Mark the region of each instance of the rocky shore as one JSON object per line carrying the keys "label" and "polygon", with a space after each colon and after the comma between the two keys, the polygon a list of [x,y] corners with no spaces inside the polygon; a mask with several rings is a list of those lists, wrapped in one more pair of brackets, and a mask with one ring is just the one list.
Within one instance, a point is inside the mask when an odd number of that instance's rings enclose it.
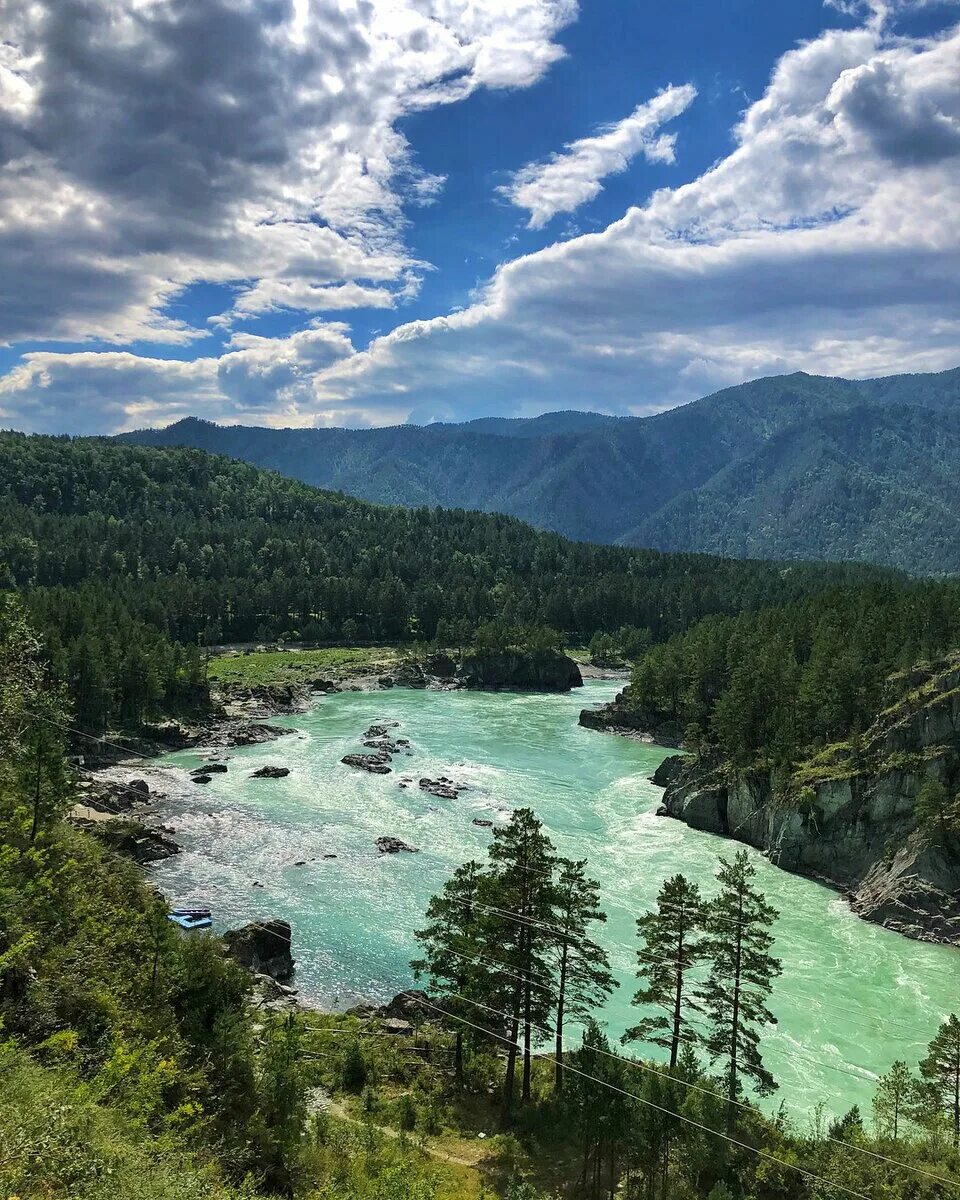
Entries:
{"label": "rocky shore", "polygon": [[677,756],[666,759],[654,780],[666,787],[662,812],[695,828],[739,840],[763,850],[782,869],[814,877],[843,891],[857,915],[917,939],[960,945],[960,829],[953,823],[918,819],[916,800],[925,780],[942,782],[952,797],[960,787],[960,661],[951,660],[891,680],[886,706],[856,747],[844,742],[828,748],[781,779],[770,771],[736,772],[720,764]]}

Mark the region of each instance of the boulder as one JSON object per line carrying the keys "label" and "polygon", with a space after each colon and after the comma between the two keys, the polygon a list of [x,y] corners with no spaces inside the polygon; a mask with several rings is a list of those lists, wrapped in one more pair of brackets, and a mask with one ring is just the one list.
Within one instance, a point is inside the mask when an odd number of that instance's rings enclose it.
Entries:
{"label": "boulder", "polygon": [[376,839],[376,844],[378,851],[382,854],[392,854],[400,852],[406,852],[415,853],[419,852],[418,848],[413,847],[400,839],[390,836],[382,836]]}
{"label": "boulder", "polygon": [[584,685],[579,667],[574,660],[559,652],[547,651],[535,652],[505,651],[498,653],[473,654],[465,657],[457,673],[458,680],[467,688],[494,690],[500,689],[529,691],[562,692]]}
{"label": "boulder", "polygon": [[223,744],[230,746],[243,746],[267,743],[296,732],[292,729],[279,728],[261,723],[248,723],[226,730],[223,736]]}
{"label": "boulder", "polygon": [[685,764],[685,758],[681,755],[670,755],[659,764],[651,778],[651,782],[657,786],[665,788],[671,785],[678,777]]}
{"label": "boulder", "polygon": [[253,772],[251,778],[273,779],[287,777],[290,773],[290,768],[267,765]]}
{"label": "boulder", "polygon": [[219,761],[212,761],[204,764],[201,768],[196,768],[193,773],[220,774],[225,773],[229,770],[227,764]]}
{"label": "boulder", "polygon": [[364,754],[354,753],[343,756],[341,763],[375,774],[386,774],[391,772],[392,768],[387,764],[390,760],[389,756],[381,752],[380,753]]}
{"label": "boulder", "polygon": [[384,1020],[394,1019],[414,1023],[418,1020],[428,1019],[436,1015],[436,1007],[430,1000],[428,995],[424,991],[416,989],[411,990],[397,994],[390,1002],[379,1009],[377,1014]]}
{"label": "boulder", "polygon": [[257,974],[265,974],[278,981],[285,982],[292,976],[295,964],[291,952],[292,933],[290,924],[284,920],[275,918],[251,922],[238,929],[227,931],[223,938],[227,953],[248,970]]}
{"label": "boulder", "polygon": [[386,720],[371,725],[363,735],[363,739],[370,739],[383,738],[388,736],[390,730],[399,728],[399,722],[392,720]]}
{"label": "boulder", "polygon": [[412,1036],[415,1031],[412,1023],[403,1019],[392,1017],[386,1017],[381,1022],[381,1028],[384,1033],[396,1036]]}
{"label": "boulder", "polygon": [[193,782],[200,784],[209,784],[212,780],[212,778],[209,774],[203,773],[192,775]]}
{"label": "boulder", "polygon": [[473,818],[472,823],[474,825],[483,828],[492,828],[494,824],[492,820],[479,818]]}
{"label": "boulder", "polygon": [[136,821],[121,818],[120,820],[92,821],[79,820],[75,823],[115,851],[141,865],[164,860],[181,852],[180,846],[160,833]]}
{"label": "boulder", "polygon": [[128,792],[133,793],[137,796],[145,798],[150,795],[150,790],[146,781],[141,779],[134,779],[127,782],[126,787]]}
{"label": "boulder", "polygon": [[467,784],[457,784],[444,776],[434,780],[427,777],[420,778],[419,783],[420,789],[438,798],[450,800],[456,800],[461,792],[467,790]]}

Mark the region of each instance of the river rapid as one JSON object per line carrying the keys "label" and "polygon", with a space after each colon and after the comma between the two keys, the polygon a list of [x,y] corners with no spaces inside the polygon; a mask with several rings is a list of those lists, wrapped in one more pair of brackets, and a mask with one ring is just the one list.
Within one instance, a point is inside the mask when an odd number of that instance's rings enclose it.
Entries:
{"label": "river rapid", "polygon": [[[662,880],[680,871],[711,893],[718,854],[732,855],[738,846],[655,815],[662,793],[648,779],[667,751],[577,726],[579,709],[611,699],[618,685],[589,679],[584,688],[566,695],[419,691],[347,692],[322,698],[310,712],[277,721],[298,731],[273,743],[222,752],[230,768],[204,786],[187,782],[183,773],[212,755],[183,752],[163,760],[167,799],[156,803],[154,814],[172,827],[184,851],[150,870],[157,884],[173,901],[208,903],[221,930],[261,916],[283,916],[293,925],[298,987],[304,1000],[340,1009],[366,998],[385,999],[412,984],[409,963],[426,902],[461,861],[484,856],[491,832],[472,820],[505,821],[514,807],[532,807],[561,853],[589,859],[589,873],[600,882],[608,922],[597,935],[607,948],[620,986],[600,1015],[613,1039],[634,1022],[635,917],[652,905]],[[913,942],[854,917],[837,892],[781,871],[752,850],[760,885],[781,914],[775,929],[783,970],[771,1004],[780,1024],[763,1038],[762,1053],[782,1087],[773,1100],[806,1117],[820,1101],[835,1115],[857,1102],[868,1112],[875,1077],[899,1057],[914,1066],[944,1015],[960,1006],[960,958],[954,950]],[[340,764],[344,753],[361,751],[360,735],[380,718],[399,721],[411,753],[395,757],[392,774],[377,776]],[[441,775],[470,786],[456,801],[437,799],[418,788],[419,777]],[[420,853],[378,854],[375,839],[393,835],[419,848]],[[252,779],[251,773],[266,764],[290,768],[284,779]]]}

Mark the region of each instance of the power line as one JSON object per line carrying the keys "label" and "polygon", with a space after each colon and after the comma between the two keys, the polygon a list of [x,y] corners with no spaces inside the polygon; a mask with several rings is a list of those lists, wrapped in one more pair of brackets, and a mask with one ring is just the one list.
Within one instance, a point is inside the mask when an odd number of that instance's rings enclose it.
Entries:
{"label": "power line", "polygon": [[[769,1153],[668,1109],[579,1069],[566,1062],[560,1062],[561,1069],[569,1071],[663,1114],[757,1155],[766,1160],[799,1173],[807,1178],[834,1188],[860,1200],[872,1200],[863,1194]],[[520,1044],[488,1030],[483,1027],[433,1005],[428,1005],[443,1015],[458,1021],[519,1050],[524,1049]],[[531,1052],[533,1057],[550,1059],[550,1055],[539,1052]]]}
{"label": "power line", "polygon": [[[641,1061],[596,1047],[589,1047],[591,1052],[672,1081],[692,1090],[724,1101],[748,1112],[757,1112],[749,1103],[727,1097],[713,1089],[703,1087],[692,1082],[683,1080],[667,1072],[659,1070]],[[864,1147],[827,1134],[824,1140],[846,1147],[855,1151],[954,1187],[960,1187],[960,1183]],[[513,1014],[473,1000],[461,994],[455,994],[454,998],[512,1021],[516,1019]],[[550,1037],[555,1036],[556,1031],[532,1021],[524,1023]]]}

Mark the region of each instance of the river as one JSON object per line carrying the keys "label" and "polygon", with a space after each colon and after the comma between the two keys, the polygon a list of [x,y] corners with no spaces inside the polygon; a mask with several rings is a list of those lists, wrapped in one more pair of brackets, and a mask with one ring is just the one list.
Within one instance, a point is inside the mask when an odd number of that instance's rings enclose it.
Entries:
{"label": "river", "polygon": [[[737,846],[654,814],[662,792],[647,779],[667,752],[634,741],[584,730],[576,724],[579,708],[611,699],[617,685],[592,680],[575,693],[555,695],[398,690],[325,696],[309,713],[279,720],[299,731],[274,743],[225,751],[230,770],[205,785],[178,785],[154,811],[173,827],[185,852],[157,865],[150,874],[171,899],[211,904],[220,929],[265,915],[286,917],[293,926],[298,985],[305,999],[340,1009],[365,998],[385,999],[412,983],[408,963],[426,902],[460,861],[483,856],[491,833],[472,819],[503,821],[515,806],[534,808],[561,854],[588,858],[590,873],[599,881],[609,921],[599,934],[621,984],[601,1015],[614,1039],[634,1021],[634,918],[652,904],[662,879],[681,871],[710,893],[718,854],[732,855]],[[854,917],[840,895],[816,883],[781,872],[752,850],[762,890],[780,911],[775,949],[784,963],[771,1006],[780,1023],[763,1037],[763,1053],[781,1087],[774,1100],[803,1116],[820,1100],[835,1114],[857,1102],[868,1114],[875,1076],[900,1057],[914,1066],[943,1016],[960,1005],[960,956],[951,949],[915,943]],[[395,773],[378,777],[340,764],[343,753],[360,750],[360,735],[379,718],[398,720],[412,752],[394,760]],[[470,787],[455,802],[435,799],[416,786],[423,776],[445,775]],[[419,848],[418,854],[379,855],[373,842],[381,835],[394,835]],[[265,763],[290,767],[290,776],[279,780],[249,778]],[[183,752],[164,761],[177,768],[198,766],[201,756]]]}

